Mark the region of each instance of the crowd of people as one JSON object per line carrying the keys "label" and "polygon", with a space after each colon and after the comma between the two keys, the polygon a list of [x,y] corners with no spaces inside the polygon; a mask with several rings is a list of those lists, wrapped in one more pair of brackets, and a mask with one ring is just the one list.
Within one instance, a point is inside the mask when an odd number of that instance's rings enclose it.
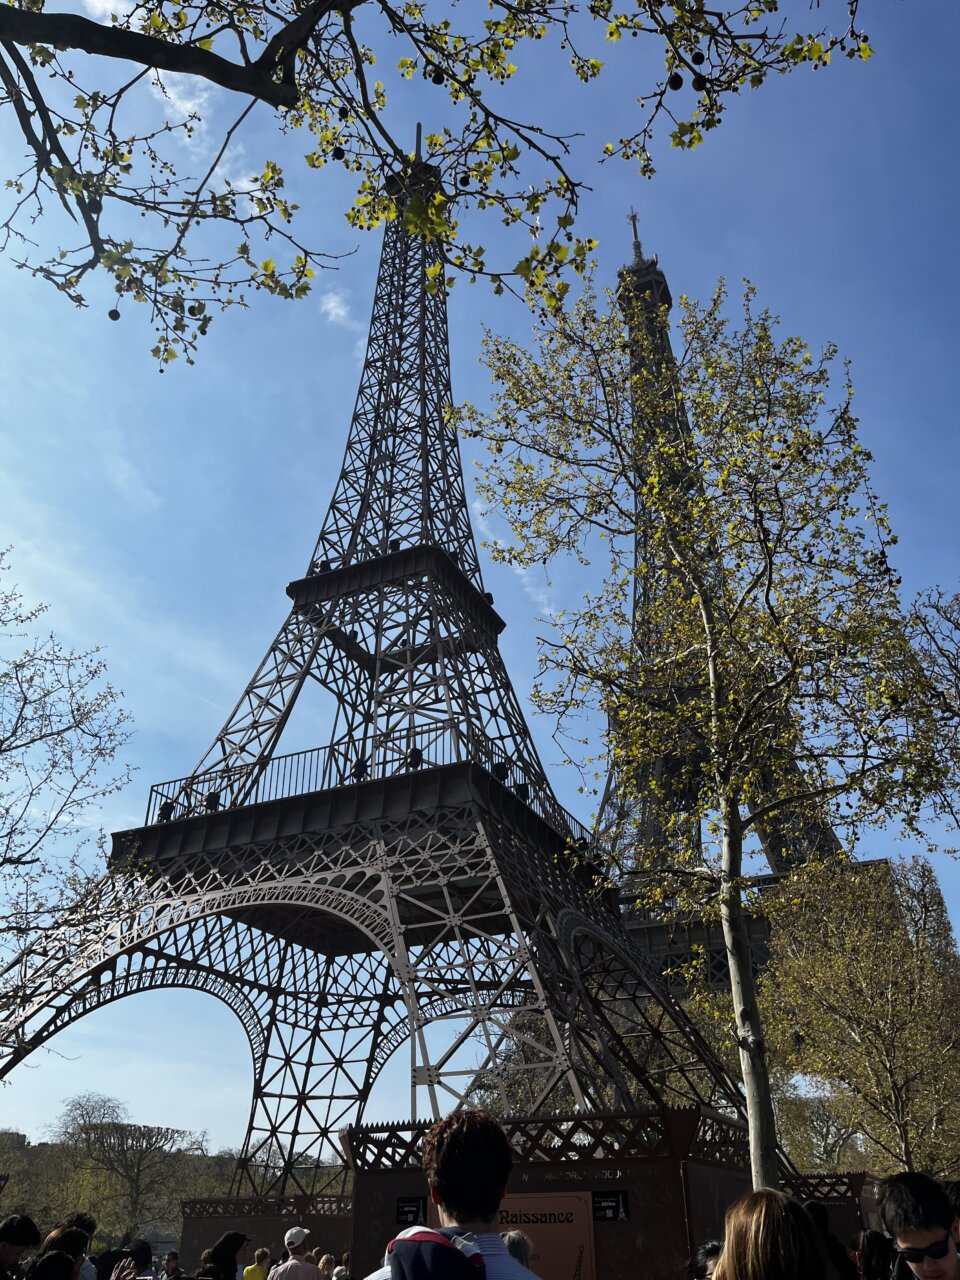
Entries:
{"label": "crowd of people", "polygon": [[[960,1184],[941,1184],[921,1173],[907,1172],[888,1178],[881,1186],[879,1217],[882,1230],[865,1230],[846,1245],[833,1234],[823,1204],[802,1203],[782,1191],[761,1188],[741,1196],[726,1213],[723,1239],[705,1242],[690,1263],[691,1280],[911,1280],[960,1280]],[[503,1129],[493,1116],[481,1110],[462,1110],[437,1123],[423,1139],[422,1162],[439,1227],[413,1226],[387,1243],[382,1266],[365,1280],[536,1280],[536,1258],[530,1238],[518,1230],[500,1234],[496,1223],[512,1165],[512,1152]],[[26,1214],[15,1214],[0,1222],[0,1280],[188,1280],[176,1252],[167,1252],[157,1273],[149,1242],[134,1239],[122,1248],[90,1252],[97,1222],[86,1212],[75,1212],[44,1236]],[[349,1254],[338,1257],[310,1247],[310,1229],[298,1224],[285,1231],[283,1252],[275,1258],[267,1247],[256,1248],[249,1263],[251,1239],[240,1231],[225,1232],[198,1260],[194,1280],[351,1280]]]}
{"label": "crowd of people", "polygon": [[279,1258],[273,1258],[268,1248],[256,1248],[251,1265],[243,1265],[251,1240],[242,1232],[227,1232],[202,1253],[193,1276],[181,1269],[178,1251],[166,1251],[159,1267],[155,1267],[152,1245],[144,1239],[134,1239],[121,1248],[106,1249],[94,1254],[89,1249],[98,1225],[90,1214],[79,1212],[58,1225],[44,1238],[29,1215],[14,1214],[0,1222],[0,1280],[269,1280],[350,1280],[348,1253],[338,1259],[328,1253],[319,1257],[305,1248],[307,1230],[297,1226],[286,1232],[285,1246]]}
{"label": "crowd of people", "polygon": [[727,1212],[723,1239],[705,1243],[691,1262],[692,1280],[911,1280],[960,1280],[960,1226],[957,1183],[943,1185],[922,1173],[908,1172],[888,1178],[881,1184],[878,1206],[882,1231],[866,1229],[846,1246],[831,1232],[826,1207],[816,1201],[803,1204],[785,1193],[770,1189],[755,1190],[739,1198]]}

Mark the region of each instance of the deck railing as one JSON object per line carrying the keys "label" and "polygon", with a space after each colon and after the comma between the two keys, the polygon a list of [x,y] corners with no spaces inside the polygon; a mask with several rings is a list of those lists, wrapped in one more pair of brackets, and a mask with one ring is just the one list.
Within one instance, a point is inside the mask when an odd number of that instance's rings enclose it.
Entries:
{"label": "deck railing", "polygon": [[544,780],[527,776],[521,763],[508,758],[502,747],[473,730],[466,730],[458,722],[442,722],[377,736],[370,744],[366,754],[351,743],[340,743],[275,757],[257,774],[253,764],[210,769],[195,775],[160,783],[151,788],[145,823],[151,825],[343,786],[349,786],[467,761],[479,764],[561,834],[569,835],[575,843],[585,848],[590,838],[589,830],[561,806]]}

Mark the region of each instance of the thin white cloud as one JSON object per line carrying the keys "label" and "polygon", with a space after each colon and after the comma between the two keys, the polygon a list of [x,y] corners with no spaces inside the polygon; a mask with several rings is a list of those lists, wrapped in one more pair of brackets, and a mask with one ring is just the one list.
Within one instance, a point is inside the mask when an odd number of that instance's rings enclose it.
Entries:
{"label": "thin white cloud", "polygon": [[43,622],[68,645],[81,648],[93,644],[105,644],[111,681],[124,690],[138,731],[169,733],[172,713],[177,719],[178,732],[201,734],[210,729],[210,714],[199,705],[200,690],[224,704],[244,685],[250,673],[220,635],[203,634],[195,622],[156,608],[151,599],[152,584],[148,574],[131,574],[123,559],[88,545],[86,555],[51,538],[48,530],[55,524],[45,504],[20,495],[0,516],[0,545],[14,544],[11,576],[28,602],[49,601],[52,607]]}
{"label": "thin white cloud", "polygon": [[179,134],[189,150],[198,151],[205,149],[207,142],[207,126],[206,119],[209,114],[213,92],[211,87],[196,77],[174,72],[156,71],[150,79],[150,93],[168,109],[168,114],[175,118],[170,122],[191,121],[191,132]]}
{"label": "thin white cloud", "polygon": [[245,147],[241,144],[233,144],[227,150],[217,166],[214,176],[220,181],[231,186],[236,192],[249,192],[258,185],[259,179],[254,167],[248,159]]}
{"label": "thin white cloud", "polygon": [[156,510],[163,505],[162,498],[147,482],[136,465],[120,451],[119,433],[111,433],[114,438],[113,447],[108,447],[102,454],[103,467],[106,475],[114,489],[126,500],[139,509]]}
{"label": "thin white cloud", "polygon": [[363,324],[352,312],[347,296],[343,291],[333,290],[328,290],[318,296],[318,304],[321,315],[330,323],[354,331],[359,331],[363,329]]}
{"label": "thin white cloud", "polygon": [[328,291],[319,297],[319,307],[322,315],[332,323],[340,325],[347,325],[351,319],[349,309],[343,295],[334,291]]}
{"label": "thin white cloud", "polygon": [[[512,564],[508,566],[516,577],[524,593],[547,618],[554,618],[559,611],[554,601],[549,581],[544,570],[539,567]],[[474,526],[479,532],[483,541],[492,548],[500,543],[492,521],[476,499],[471,499],[469,505]]]}
{"label": "thin white cloud", "polygon": [[193,76],[167,71],[156,71],[151,80],[152,91],[157,98],[170,103],[178,114],[201,116],[209,103],[211,95],[210,87]]}
{"label": "thin white cloud", "polygon": [[519,580],[524,593],[543,613],[546,617],[553,618],[558,611],[552,600],[552,594],[546,575],[532,567],[523,567],[514,565],[510,566]]}

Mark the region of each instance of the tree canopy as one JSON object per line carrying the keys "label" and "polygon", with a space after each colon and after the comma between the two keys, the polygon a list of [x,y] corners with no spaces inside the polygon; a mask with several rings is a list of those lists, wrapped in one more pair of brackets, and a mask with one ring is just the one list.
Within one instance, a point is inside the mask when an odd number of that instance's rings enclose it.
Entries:
{"label": "tree canopy", "polygon": [[55,1130],[58,1141],[75,1152],[79,1168],[99,1179],[98,1214],[111,1218],[115,1230],[125,1242],[146,1229],[178,1218],[184,1156],[205,1154],[203,1136],[168,1126],[132,1124],[125,1107],[116,1099],[90,1092],[67,1101]]}
{"label": "tree canopy", "polygon": [[[719,123],[729,98],[803,64],[822,69],[837,55],[865,59],[873,53],[858,19],[859,0],[830,0],[821,16],[796,0],[747,0],[706,8],[696,0],[627,4],[492,0],[486,7],[379,0],[258,0],[240,5],[233,0],[83,0],[87,14],[49,11],[37,3],[0,5],[0,106],[5,107],[8,135],[20,138],[20,162],[11,159],[0,217],[0,249],[82,306],[96,268],[111,273],[119,298],[148,304],[158,336],[155,354],[164,361],[192,352],[217,306],[240,302],[248,288],[299,298],[326,257],[300,230],[279,153],[260,158],[253,177],[237,175],[230,163],[256,113],[274,111],[277,130],[295,140],[310,169],[340,165],[356,178],[356,198],[347,215],[360,228],[396,215],[398,192],[384,181],[409,163],[412,141],[399,132],[392,101],[420,88],[425,153],[442,178],[434,198],[406,204],[410,224],[444,242],[450,268],[491,277],[497,289],[516,277],[553,303],[564,294],[566,268],[582,269],[591,249],[590,235],[576,232],[577,199],[591,175],[570,153],[575,122],[545,118],[536,88],[539,77],[567,74],[578,84],[602,78],[605,63],[637,38],[652,57],[636,102],[609,105],[610,136],[588,140],[596,159],[624,158],[652,172],[652,142],[662,118],[675,146],[694,147]],[[465,216],[477,209],[497,217],[518,232],[513,260],[491,262],[481,241],[459,231]],[[210,87],[231,112],[211,147],[189,152],[201,113],[182,85]],[[527,90],[519,114],[512,81]],[[38,218],[57,226],[37,231]]]}
{"label": "tree canopy", "polygon": [[859,440],[849,370],[840,369],[840,392],[831,394],[838,354],[832,346],[816,355],[800,338],[785,336],[748,286],[739,325],[728,314],[723,285],[706,306],[681,298],[676,357],[669,347],[667,311],[631,279],[657,280],[655,263],[641,259],[604,310],[590,289],[568,313],[541,312],[532,349],[488,334],[484,354],[497,386],[492,411],[463,410],[460,421],[492,448],[480,490],[506,521],[512,538],[493,549],[498,558],[524,567],[565,554],[608,566],[601,582],[589,582],[581,605],[560,611],[543,646],[536,702],[577,734],[585,708],[595,708],[607,726],[605,753],[631,830],[614,844],[629,857],[614,869],[650,905],[719,913],[729,962],[738,1051],[747,1095],[755,1181],[776,1184],[775,1136],[764,1041],[743,914],[749,854],[759,843],[784,865],[855,848],[863,827],[891,822],[915,832],[923,799],[945,783],[929,684],[898,598],[898,575],[887,554],[895,540],[869,479],[870,455]]}
{"label": "tree canopy", "polygon": [[93,1248],[115,1247],[149,1231],[166,1230],[173,1238],[179,1234],[181,1198],[225,1195],[229,1190],[236,1163],[236,1152],[206,1153],[203,1136],[168,1127],[133,1123],[120,1100],[89,1092],[67,1100],[52,1127],[50,1141],[31,1143],[24,1134],[0,1129],[0,1166],[10,1177],[4,1192],[5,1212],[28,1212],[45,1232],[79,1207],[89,1210],[98,1222]]}
{"label": "tree canopy", "polygon": [[804,1080],[806,1098],[815,1099],[823,1132],[831,1132],[841,1147],[856,1134],[865,1166],[878,1174],[917,1169],[941,1177],[958,1175],[958,1127],[953,1104],[960,1070],[960,1039],[955,1022],[960,988],[960,959],[933,869],[925,859],[916,858],[909,862],[836,863],[813,877],[793,876],[779,889],[769,967],[761,981],[761,1002],[776,1061],[792,1078]]}

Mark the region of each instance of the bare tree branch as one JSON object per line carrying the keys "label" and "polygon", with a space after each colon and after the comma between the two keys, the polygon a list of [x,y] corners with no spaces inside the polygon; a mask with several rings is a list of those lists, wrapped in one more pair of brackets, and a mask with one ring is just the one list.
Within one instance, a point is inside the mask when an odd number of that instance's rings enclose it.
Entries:
{"label": "bare tree branch", "polygon": [[[287,33],[306,31],[301,41],[307,39],[318,18],[306,24],[299,19],[285,27],[256,62],[245,66],[235,64],[195,44],[179,44],[112,25],[104,25],[77,14],[23,10],[1,4],[0,9],[0,39],[26,46],[42,44],[141,64],[150,68],[198,77],[232,92],[251,96],[276,107],[290,107],[299,99],[296,85],[274,80],[278,52],[298,45],[290,43]],[[332,7],[325,1],[309,7],[320,11],[318,17]]]}

